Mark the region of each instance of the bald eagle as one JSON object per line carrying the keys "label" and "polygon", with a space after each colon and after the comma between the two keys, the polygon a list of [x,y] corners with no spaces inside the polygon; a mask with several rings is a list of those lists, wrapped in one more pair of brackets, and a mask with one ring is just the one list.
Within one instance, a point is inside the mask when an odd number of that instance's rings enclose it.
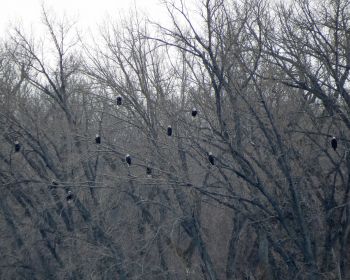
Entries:
{"label": "bald eagle", "polygon": [[209,151],[208,158],[208,159],[211,165],[214,165],[215,164],[214,159],[214,157],[212,153],[210,152]]}
{"label": "bald eagle", "polygon": [[15,152],[19,152],[21,148],[21,146],[19,142],[17,141],[14,142]]}
{"label": "bald eagle", "polygon": [[191,113],[192,117],[196,117],[198,113],[197,109],[195,108],[193,108]]}
{"label": "bald eagle", "polygon": [[68,203],[72,202],[73,198],[73,193],[69,190],[67,193],[66,199]]}
{"label": "bald eagle", "polygon": [[101,144],[101,138],[99,134],[96,134],[95,139],[96,144]]}
{"label": "bald eagle", "polygon": [[334,151],[337,149],[337,140],[333,135],[333,138],[331,140],[331,145]]}
{"label": "bald eagle", "polygon": [[131,158],[129,154],[128,153],[125,157],[125,160],[130,167],[131,164]]}
{"label": "bald eagle", "polygon": [[120,96],[118,96],[116,100],[117,102],[118,107],[119,106],[122,105],[122,97]]}
{"label": "bald eagle", "polygon": [[167,135],[170,136],[172,135],[172,127],[170,126],[168,126],[167,131]]}

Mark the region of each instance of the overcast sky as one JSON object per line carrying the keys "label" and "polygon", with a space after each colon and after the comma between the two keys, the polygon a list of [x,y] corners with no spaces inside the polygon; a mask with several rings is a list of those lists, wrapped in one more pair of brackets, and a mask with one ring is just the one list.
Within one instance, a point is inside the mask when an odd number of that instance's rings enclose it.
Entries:
{"label": "overcast sky", "polygon": [[31,26],[35,31],[35,27],[40,21],[41,5],[43,4],[50,10],[55,12],[59,17],[64,14],[70,18],[78,19],[79,26],[84,26],[84,28],[95,27],[97,23],[101,23],[107,14],[112,15],[116,20],[122,12],[127,12],[135,7],[142,13],[148,14],[151,18],[155,19],[164,20],[166,16],[166,13],[159,0],[0,0],[1,5],[0,14],[0,30],[3,36],[10,24],[15,25],[20,22],[27,27]]}

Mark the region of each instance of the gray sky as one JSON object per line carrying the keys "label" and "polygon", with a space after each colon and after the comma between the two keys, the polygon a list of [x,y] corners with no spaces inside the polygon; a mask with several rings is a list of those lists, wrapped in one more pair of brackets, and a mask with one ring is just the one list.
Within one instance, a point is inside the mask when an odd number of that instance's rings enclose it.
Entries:
{"label": "gray sky", "polygon": [[11,25],[16,25],[19,23],[28,28],[29,27],[35,31],[41,17],[41,5],[44,4],[49,10],[54,12],[59,17],[65,15],[69,18],[76,19],[83,28],[95,27],[96,23],[100,23],[105,19],[108,14],[117,20],[121,13],[126,12],[136,7],[139,12],[148,14],[151,18],[163,21],[166,17],[166,13],[159,0],[0,0],[1,5],[0,14],[0,31],[2,36]]}

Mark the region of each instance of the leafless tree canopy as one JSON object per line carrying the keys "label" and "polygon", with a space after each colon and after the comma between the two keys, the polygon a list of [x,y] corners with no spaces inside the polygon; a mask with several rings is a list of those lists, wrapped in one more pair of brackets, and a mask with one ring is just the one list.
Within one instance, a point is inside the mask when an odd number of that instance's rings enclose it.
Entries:
{"label": "leafless tree canopy", "polygon": [[350,279],[350,0],[295,0],[281,5],[265,0],[197,0],[196,11],[188,9],[184,0],[163,2],[168,12],[169,24],[164,26],[136,15],[103,25],[99,36],[89,40],[82,39],[72,23],[55,19],[43,8],[42,17],[46,32],[42,39],[36,34],[29,35],[19,27],[10,31],[11,36],[0,44],[0,238],[0,279],[314,279]]}

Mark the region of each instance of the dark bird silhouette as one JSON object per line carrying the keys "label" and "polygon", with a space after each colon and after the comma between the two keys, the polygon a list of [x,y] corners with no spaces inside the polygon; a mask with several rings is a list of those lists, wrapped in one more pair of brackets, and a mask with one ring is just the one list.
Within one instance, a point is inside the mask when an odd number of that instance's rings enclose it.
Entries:
{"label": "dark bird silhouette", "polygon": [[96,134],[95,140],[96,144],[101,144],[101,138],[99,134]]}
{"label": "dark bird silhouette", "polygon": [[152,170],[151,167],[146,167],[146,172],[147,176],[150,176],[152,174]]}
{"label": "dark bird silhouette", "polygon": [[170,126],[168,126],[167,131],[167,135],[170,136],[172,135],[172,127]]}
{"label": "dark bird silhouette", "polygon": [[192,117],[196,117],[198,113],[197,109],[195,108],[193,108],[191,113]]}
{"label": "dark bird silhouette", "polygon": [[17,141],[14,142],[15,152],[19,152],[21,148],[21,146],[19,142]]}
{"label": "dark bird silhouette", "polygon": [[122,97],[120,96],[118,96],[116,100],[117,100],[117,104],[118,106],[122,105]]}
{"label": "dark bird silhouette", "polygon": [[331,145],[334,151],[337,149],[337,139],[333,136],[332,140],[331,141]]}
{"label": "dark bird silhouette", "polygon": [[208,158],[208,159],[211,165],[214,165],[215,163],[213,154],[210,152],[209,151]]}
{"label": "dark bird silhouette", "polygon": [[69,203],[73,201],[73,193],[69,190],[67,193],[66,199],[68,203]]}
{"label": "dark bird silhouette", "polygon": [[125,157],[125,160],[130,167],[131,164],[131,158],[129,154],[128,153]]}

